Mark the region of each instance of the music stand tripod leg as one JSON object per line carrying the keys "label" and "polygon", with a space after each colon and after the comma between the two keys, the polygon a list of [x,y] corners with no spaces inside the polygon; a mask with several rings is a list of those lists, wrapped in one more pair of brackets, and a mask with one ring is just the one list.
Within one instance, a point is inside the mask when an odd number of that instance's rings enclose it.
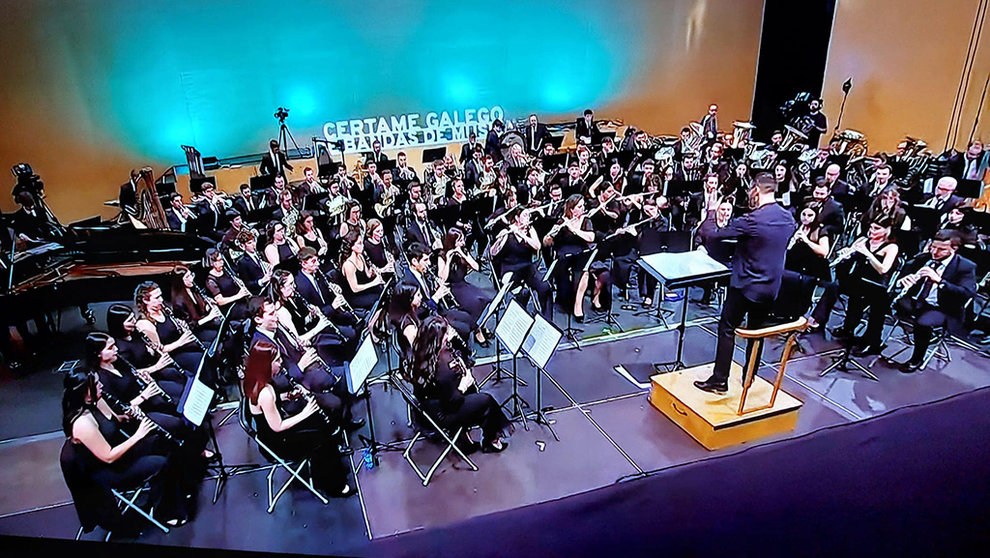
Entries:
{"label": "music stand tripod leg", "polygon": [[681,369],[687,368],[683,360],[683,352],[684,340],[686,329],[686,321],[688,302],[688,287],[685,285],[682,302],[681,319],[676,329],[678,335],[677,340],[677,346],[675,360],[657,363],[654,364],[654,368],[659,372],[672,372]]}
{"label": "music stand tripod leg", "polygon": [[530,417],[534,424],[542,424],[548,428],[556,441],[561,441],[552,425],[552,422],[547,416],[545,412],[551,408],[543,406],[542,383],[542,379],[543,369],[537,366],[536,369],[537,373],[536,382],[536,408]]}

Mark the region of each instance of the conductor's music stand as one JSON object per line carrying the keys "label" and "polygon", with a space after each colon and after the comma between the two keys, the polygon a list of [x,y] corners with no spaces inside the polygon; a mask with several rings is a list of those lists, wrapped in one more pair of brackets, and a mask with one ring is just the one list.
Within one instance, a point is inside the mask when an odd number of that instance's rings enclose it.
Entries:
{"label": "conductor's music stand", "polygon": [[637,260],[642,269],[654,276],[666,289],[683,289],[681,319],[676,329],[678,333],[677,350],[674,360],[653,364],[658,372],[668,372],[687,367],[683,361],[683,348],[688,302],[688,291],[689,287],[728,276],[730,272],[728,268],[701,251],[692,251],[679,253],[659,253],[645,256]]}

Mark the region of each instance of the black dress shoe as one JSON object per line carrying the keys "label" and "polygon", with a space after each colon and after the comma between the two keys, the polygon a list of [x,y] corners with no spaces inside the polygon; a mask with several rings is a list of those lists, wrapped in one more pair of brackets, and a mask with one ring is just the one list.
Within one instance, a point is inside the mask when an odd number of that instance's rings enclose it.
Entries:
{"label": "black dress shoe", "polygon": [[583,315],[580,316],[574,315],[573,318],[577,323],[584,323],[584,320],[585,316]]}
{"label": "black dress shoe", "polygon": [[899,366],[900,372],[907,374],[911,374],[921,370],[922,366],[922,362],[918,362],[909,360]]}
{"label": "black dress shoe", "polygon": [[485,442],[481,445],[481,449],[482,453],[498,453],[503,451],[508,447],[508,442],[502,439],[499,446],[495,446],[492,442]]}
{"label": "black dress shoe", "polygon": [[728,388],[727,383],[719,383],[708,380],[702,381],[694,381],[694,386],[703,391],[716,394],[723,395],[728,392]]}
{"label": "black dress shoe", "polygon": [[828,330],[834,339],[846,339],[851,336],[849,332],[841,327],[835,327],[837,328],[832,328]]}
{"label": "black dress shoe", "polygon": [[366,422],[364,418],[358,418],[360,419],[353,420],[346,424],[345,428],[348,432],[352,432],[357,430],[364,426]]}

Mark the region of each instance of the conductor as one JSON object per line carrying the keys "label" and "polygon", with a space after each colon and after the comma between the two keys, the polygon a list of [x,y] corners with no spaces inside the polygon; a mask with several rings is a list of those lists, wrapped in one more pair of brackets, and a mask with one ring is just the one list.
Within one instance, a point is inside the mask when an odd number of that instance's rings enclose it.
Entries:
{"label": "conductor", "polygon": [[717,394],[725,394],[728,390],[728,380],[734,349],[734,331],[747,317],[747,327],[757,327],[765,320],[780,289],[787,245],[796,228],[796,223],[789,212],[776,203],[774,195],[776,186],[773,176],[768,173],[761,173],[756,176],[748,193],[751,212],[734,219],[725,227],[713,232],[712,241],[734,238],[738,242],[732,262],[732,271],[729,288],[722,310],[718,326],[716,354],[712,376],[706,380],[693,382],[701,390]]}

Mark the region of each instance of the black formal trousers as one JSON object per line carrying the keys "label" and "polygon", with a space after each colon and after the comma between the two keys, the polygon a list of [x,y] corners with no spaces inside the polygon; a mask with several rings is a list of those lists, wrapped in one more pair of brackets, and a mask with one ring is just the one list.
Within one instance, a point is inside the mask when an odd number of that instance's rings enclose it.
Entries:
{"label": "black formal trousers", "polygon": [[923,361],[927,351],[934,337],[933,330],[939,327],[946,327],[948,323],[948,316],[937,308],[924,300],[902,299],[897,304],[897,311],[914,317],[913,338],[914,345],[911,362],[919,363]]}
{"label": "black formal trousers", "polygon": [[[740,289],[730,286],[722,310],[718,326],[717,335],[716,356],[711,381],[723,384],[727,383],[733,359],[735,329],[742,325],[745,318],[748,328],[758,327],[765,321],[772,306],[772,301],[762,302],[754,302],[745,297]],[[746,353],[748,362],[753,341],[749,342]]]}

